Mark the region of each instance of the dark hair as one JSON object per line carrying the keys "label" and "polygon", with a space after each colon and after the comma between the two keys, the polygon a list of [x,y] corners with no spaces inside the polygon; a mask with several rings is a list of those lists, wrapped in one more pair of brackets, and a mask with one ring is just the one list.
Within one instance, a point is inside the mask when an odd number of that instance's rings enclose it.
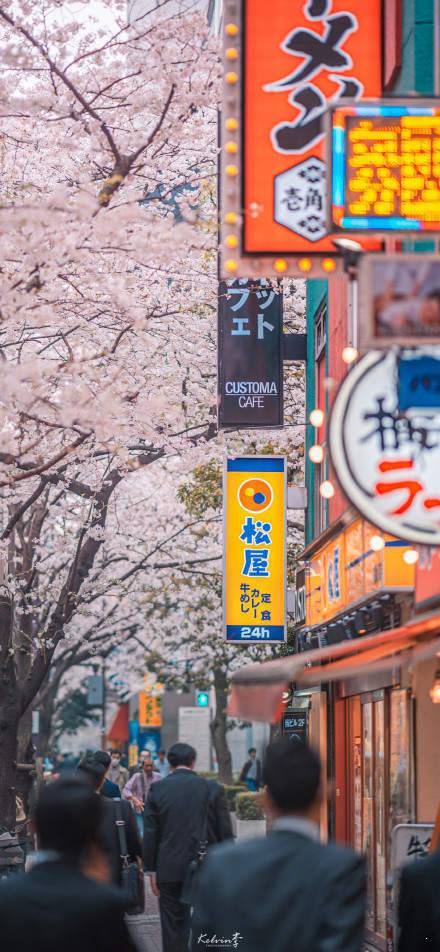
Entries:
{"label": "dark hair", "polygon": [[87,758],[93,760],[98,763],[104,764],[106,770],[108,769],[111,763],[111,757],[109,753],[105,751],[97,750],[90,756]]}
{"label": "dark hair", "polygon": [[99,789],[104,779],[107,769],[102,762],[96,759],[94,755],[83,758],[79,764],[77,769],[89,783],[95,791]]}
{"label": "dark hair", "polygon": [[40,848],[78,856],[86,847],[96,840],[98,828],[101,821],[102,804],[100,798],[94,793],[89,784],[77,776],[67,778],[62,778],[52,782],[43,788],[34,808],[34,819]]}
{"label": "dark hair", "polygon": [[158,751],[158,754],[162,754],[166,755],[166,750],[162,748]]}
{"label": "dark hair", "polygon": [[284,738],[269,745],[266,751],[263,768],[263,782],[267,787],[270,795],[278,808],[291,812],[300,812],[308,809],[315,800],[319,790],[321,777],[321,767],[319,757],[310,747],[299,741]]}
{"label": "dark hair", "polygon": [[250,749],[249,747],[248,753],[250,754],[254,752],[256,753],[257,752],[255,747],[251,747]]}
{"label": "dark hair", "polygon": [[121,751],[118,749],[112,749],[111,751],[111,755],[115,755],[118,754],[121,758]]}
{"label": "dark hair", "polygon": [[168,753],[168,760],[171,767],[175,768],[179,766],[190,766],[196,761],[196,750],[191,745],[184,743],[175,743],[170,749]]}

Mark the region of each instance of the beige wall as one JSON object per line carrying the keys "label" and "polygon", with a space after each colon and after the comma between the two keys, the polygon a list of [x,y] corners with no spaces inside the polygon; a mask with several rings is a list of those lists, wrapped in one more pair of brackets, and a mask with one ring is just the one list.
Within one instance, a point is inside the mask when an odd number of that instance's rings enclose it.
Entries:
{"label": "beige wall", "polygon": [[433,704],[429,696],[436,669],[439,664],[438,658],[419,664],[415,669],[413,685],[416,698],[416,781],[417,822],[434,822],[440,799],[440,704]]}

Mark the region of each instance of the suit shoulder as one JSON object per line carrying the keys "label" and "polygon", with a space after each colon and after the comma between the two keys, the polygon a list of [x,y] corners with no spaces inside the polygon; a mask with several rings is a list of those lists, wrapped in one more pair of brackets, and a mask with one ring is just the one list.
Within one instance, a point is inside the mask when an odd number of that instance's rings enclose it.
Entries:
{"label": "suit shoulder", "polygon": [[344,868],[357,867],[361,868],[365,866],[365,860],[363,856],[353,850],[350,846],[334,843],[318,843],[323,860],[327,860],[328,866],[335,870],[343,870]]}
{"label": "suit shoulder", "polygon": [[412,885],[433,882],[437,885],[440,880],[440,850],[426,857],[406,865],[402,869],[402,881]]}

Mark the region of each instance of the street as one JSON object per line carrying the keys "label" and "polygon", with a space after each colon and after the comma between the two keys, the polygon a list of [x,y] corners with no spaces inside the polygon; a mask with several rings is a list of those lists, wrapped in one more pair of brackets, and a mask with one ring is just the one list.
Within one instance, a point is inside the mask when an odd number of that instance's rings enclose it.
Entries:
{"label": "street", "polygon": [[153,895],[151,891],[148,877],[145,877],[145,911],[144,915],[128,917],[129,929],[137,945],[140,952],[162,952],[161,933],[159,918],[158,901]]}

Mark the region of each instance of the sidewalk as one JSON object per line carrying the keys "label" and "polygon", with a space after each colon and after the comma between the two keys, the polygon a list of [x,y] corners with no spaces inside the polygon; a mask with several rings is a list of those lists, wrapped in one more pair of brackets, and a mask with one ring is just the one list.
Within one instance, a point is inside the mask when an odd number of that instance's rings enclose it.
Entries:
{"label": "sidewalk", "polygon": [[151,891],[148,877],[145,877],[145,895],[146,897],[144,914],[128,918],[129,929],[137,946],[139,952],[162,952],[161,932],[159,916],[158,901],[153,895]]}

